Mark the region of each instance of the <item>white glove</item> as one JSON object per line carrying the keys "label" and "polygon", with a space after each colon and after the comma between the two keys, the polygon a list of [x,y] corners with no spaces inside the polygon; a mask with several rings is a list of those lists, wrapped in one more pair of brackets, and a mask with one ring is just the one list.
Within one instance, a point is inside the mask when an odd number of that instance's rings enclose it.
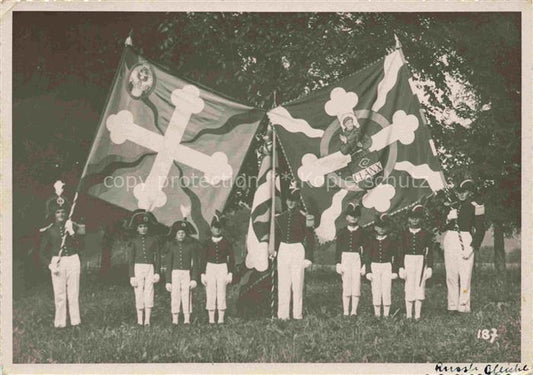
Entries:
{"label": "white glove", "polygon": [[74,235],[73,223],[71,219],[68,219],[65,223],[65,229],[68,234],[72,236]]}
{"label": "white glove", "polygon": [[189,289],[193,289],[197,287],[197,282],[195,280],[191,280],[189,284]]}
{"label": "white glove", "polygon": [[233,279],[233,275],[230,271],[226,276],[226,284],[230,284]]}
{"label": "white glove", "polygon": [[337,265],[336,263],[336,272],[341,275],[343,274],[342,265],[338,263]]}
{"label": "white glove", "polygon": [[367,273],[366,276],[367,280],[371,281],[372,283],[373,279],[373,274],[371,273]]}
{"label": "white glove", "polygon": [[361,268],[360,273],[363,277],[364,276],[366,272],[366,267],[364,264]]}
{"label": "white glove", "polygon": [[396,273],[392,273],[391,276],[391,280],[394,280],[398,278],[398,274]]}
{"label": "white glove", "polygon": [[168,292],[171,292],[172,288],[172,284],[171,283],[167,283],[166,282],[165,287]]}
{"label": "white glove", "polygon": [[304,259],[303,264],[304,269],[305,269],[312,265],[312,262],[310,260],[306,259]]}
{"label": "white glove", "polygon": [[448,212],[447,220],[451,220],[459,218],[458,217],[457,209],[451,209],[449,213]]}
{"label": "white glove", "polygon": [[156,273],[157,274],[154,274],[153,278],[152,282],[153,280],[153,283],[158,283],[160,280],[160,275]]}
{"label": "white glove", "polygon": [[59,257],[55,256],[53,257],[52,257],[51,261],[48,267],[52,273],[57,275],[59,272]]}
{"label": "white glove", "polygon": [[424,277],[426,280],[432,277],[432,268],[426,268],[424,275]]}
{"label": "white glove", "polygon": [[138,286],[137,279],[135,277],[131,277],[130,280],[130,285],[134,288],[136,288]]}
{"label": "white glove", "polygon": [[201,274],[201,283],[205,286],[207,285],[207,281],[206,276],[205,274]]}
{"label": "white glove", "polygon": [[406,278],[406,273],[404,268],[400,268],[399,271],[398,276],[399,274],[399,278],[404,279]]}

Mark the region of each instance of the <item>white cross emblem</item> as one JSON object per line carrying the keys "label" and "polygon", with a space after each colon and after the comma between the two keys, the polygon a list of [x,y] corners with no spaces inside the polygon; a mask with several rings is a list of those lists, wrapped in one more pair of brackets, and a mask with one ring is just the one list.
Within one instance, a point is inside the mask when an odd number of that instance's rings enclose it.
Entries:
{"label": "white cross emblem", "polygon": [[151,131],[135,123],[131,111],[123,110],[107,118],[106,125],[113,143],[122,144],[127,140],[157,152],[157,155],[150,172],[145,182],[137,184],[134,189],[134,195],[138,201],[138,207],[148,210],[164,206],[167,200],[166,194],[162,191],[171,167],[174,162],[178,162],[203,172],[208,183],[215,185],[222,181],[232,179],[233,170],[225,153],[221,152],[215,152],[210,156],[180,144],[186,128],[192,114],[200,113],[204,107],[204,102],[200,97],[200,92],[198,88],[192,85],[188,85],[180,89],[174,90],[171,95],[171,100],[175,107],[164,136]]}
{"label": "white cross emblem", "polygon": [[[301,161],[302,163],[297,172],[299,177],[302,181],[310,183],[313,187],[321,187],[325,182],[325,176],[347,166],[352,159],[350,155],[345,155],[338,151],[334,153],[320,158],[313,154],[307,154],[303,155]],[[371,138],[372,143],[369,148],[369,152],[378,151],[398,141],[404,144],[409,144],[413,142],[415,137],[414,133],[418,126],[418,119],[413,115],[407,115],[404,111],[400,110],[394,113],[392,124],[375,134]],[[336,88],[331,91],[330,99],[325,105],[325,110],[328,115],[332,116],[336,116],[340,119],[342,115],[353,111],[353,107],[357,104],[358,99],[356,94],[352,92],[346,92],[341,88]]]}

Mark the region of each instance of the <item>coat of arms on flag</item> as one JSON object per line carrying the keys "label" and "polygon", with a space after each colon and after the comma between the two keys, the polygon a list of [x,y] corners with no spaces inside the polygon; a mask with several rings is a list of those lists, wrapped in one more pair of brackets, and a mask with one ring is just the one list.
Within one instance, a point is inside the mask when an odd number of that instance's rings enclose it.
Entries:
{"label": "coat of arms on flag", "polygon": [[122,57],[86,167],[82,186],[89,194],[116,205],[132,211],[139,208],[151,211],[161,223],[168,225],[180,218],[187,217],[202,233],[208,230],[208,223],[217,208],[222,210],[264,112],[228,99],[181,79],[127,47]]}
{"label": "coat of arms on flag", "polygon": [[401,50],[397,49],[382,59],[345,78],[336,84],[286,104],[277,107],[268,112],[269,119],[275,126],[281,148],[292,172],[302,185],[302,197],[308,212],[314,213],[317,220],[316,234],[320,241],[333,240],[338,226],[342,223],[341,212],[351,201],[362,205],[361,225],[370,224],[377,215],[384,212],[393,213],[410,206],[434,191],[444,188],[445,184],[431,136],[418,100],[413,90],[409,71]]}

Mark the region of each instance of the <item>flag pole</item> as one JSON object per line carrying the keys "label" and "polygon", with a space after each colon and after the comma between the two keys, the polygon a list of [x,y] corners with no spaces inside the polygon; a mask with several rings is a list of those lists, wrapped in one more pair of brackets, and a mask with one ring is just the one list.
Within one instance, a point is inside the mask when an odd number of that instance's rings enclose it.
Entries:
{"label": "flag pole", "polygon": [[[276,203],[275,205],[276,189],[276,133],[274,125],[269,122],[269,125],[272,130],[272,154],[271,158],[272,162],[271,183],[271,211],[270,224],[269,247],[269,256],[272,262],[271,267],[271,285],[270,296],[271,318],[275,319],[275,302],[276,284],[275,280],[276,274],[276,264],[275,241],[275,217]],[[273,101],[272,108],[275,108],[277,104],[276,91],[273,91]]]}

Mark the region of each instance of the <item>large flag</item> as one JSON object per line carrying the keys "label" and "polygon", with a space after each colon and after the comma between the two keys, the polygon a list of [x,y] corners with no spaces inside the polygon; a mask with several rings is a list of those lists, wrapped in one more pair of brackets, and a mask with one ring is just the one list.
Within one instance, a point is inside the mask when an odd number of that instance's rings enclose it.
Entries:
{"label": "large flag", "polygon": [[276,169],[277,160],[275,147],[276,143],[272,138],[272,132],[269,131],[264,138],[264,144],[258,149],[258,160],[259,168],[257,178],[257,185],[252,204],[246,243],[247,252],[245,264],[247,268],[255,269],[260,272],[265,271],[268,267],[268,260],[269,254],[273,252],[274,241],[273,237],[274,233],[274,220],[273,216],[280,206],[279,198],[280,192],[280,183],[279,176],[276,177]]}
{"label": "large flag", "polygon": [[362,204],[361,226],[373,222],[377,215],[385,212],[392,214],[408,207],[445,186],[445,181],[436,155],[436,151],[419,102],[412,88],[412,77],[401,50],[397,49],[393,53],[345,78],[336,84],[268,111],[269,119],[275,126],[282,151],[293,174],[301,184],[301,192],[306,211],[315,215],[317,225],[316,232],[318,239],[323,242],[335,239],[336,229],[344,223],[342,212],[349,202]]}
{"label": "large flag", "polygon": [[90,195],[132,211],[139,208],[151,211],[162,224],[169,225],[175,220],[187,217],[202,234],[208,231],[210,221],[216,209],[222,211],[264,112],[235,102],[175,76],[155,63],[139,55],[127,46],[122,57],[85,170],[82,186]]}

